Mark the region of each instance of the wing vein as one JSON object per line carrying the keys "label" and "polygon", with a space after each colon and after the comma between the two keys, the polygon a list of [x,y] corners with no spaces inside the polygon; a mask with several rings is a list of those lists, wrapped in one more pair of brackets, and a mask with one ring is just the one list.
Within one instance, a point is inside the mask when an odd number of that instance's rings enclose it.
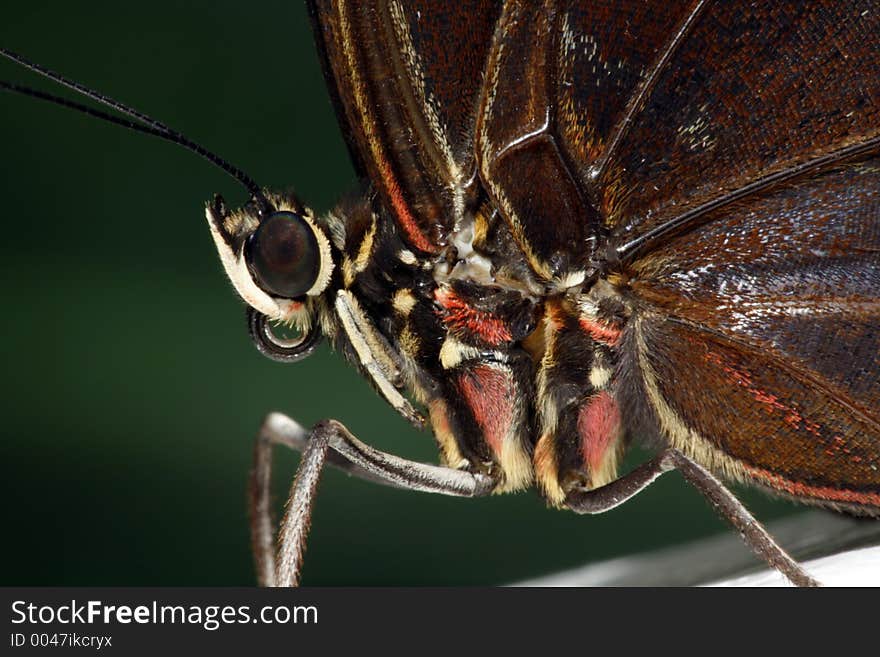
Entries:
{"label": "wing vein", "polygon": [[616,255],[620,260],[631,261],[648,251],[651,245],[667,234],[686,228],[688,224],[697,224],[699,220],[707,214],[722,207],[759,193],[776,184],[798,177],[812,174],[826,167],[831,167],[844,161],[872,153],[880,148],[880,133],[863,141],[854,143],[808,161],[796,164],[753,181],[739,188],[705,203],[684,213],[616,248]]}
{"label": "wing vein", "polygon": [[660,55],[629,100],[624,115],[614,128],[604,153],[599,161],[591,167],[589,174],[591,178],[597,181],[601,179],[619,144],[628,132],[634,120],[641,111],[654,88],[657,80],[668,64],[673,54],[684,41],[704,7],[708,4],[708,0],[698,0],[692,7],[684,21],[667,44]]}

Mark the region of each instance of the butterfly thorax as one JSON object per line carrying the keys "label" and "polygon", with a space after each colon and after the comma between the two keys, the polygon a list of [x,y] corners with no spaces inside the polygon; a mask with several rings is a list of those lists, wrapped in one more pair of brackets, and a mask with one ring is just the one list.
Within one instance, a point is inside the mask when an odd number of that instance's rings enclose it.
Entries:
{"label": "butterfly thorax", "polygon": [[559,505],[572,487],[595,487],[614,479],[623,442],[618,404],[613,391],[618,348],[628,315],[624,297],[604,278],[593,275],[591,282],[566,291],[548,290],[535,275],[498,214],[487,205],[462,221],[439,254],[424,254],[407,247],[395,222],[365,201],[346,205],[322,219],[338,246],[338,264],[326,303],[335,309],[324,332],[333,337],[336,348],[355,364],[398,411],[415,422],[420,415],[409,400],[425,408],[445,465],[482,472],[496,478],[498,492],[521,489],[536,482],[551,502]]}

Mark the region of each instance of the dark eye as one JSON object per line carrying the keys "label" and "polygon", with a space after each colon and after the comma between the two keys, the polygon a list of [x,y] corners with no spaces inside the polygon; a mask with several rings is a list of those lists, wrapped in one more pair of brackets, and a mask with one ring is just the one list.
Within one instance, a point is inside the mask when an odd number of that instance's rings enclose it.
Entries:
{"label": "dark eye", "polygon": [[320,266],[320,249],[313,231],[304,218],[292,212],[282,211],[271,215],[262,222],[247,242],[245,256],[251,272],[259,286],[265,291],[281,297],[292,298],[304,295],[316,283]]}

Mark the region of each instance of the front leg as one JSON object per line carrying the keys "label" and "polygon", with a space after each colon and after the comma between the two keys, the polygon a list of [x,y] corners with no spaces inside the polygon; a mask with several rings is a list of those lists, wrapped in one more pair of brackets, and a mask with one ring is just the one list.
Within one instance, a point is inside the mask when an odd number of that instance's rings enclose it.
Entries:
{"label": "front leg", "polygon": [[[334,420],[319,422],[309,432],[291,418],[279,413],[271,413],[264,421],[256,442],[250,484],[251,535],[258,579],[260,586],[294,586],[298,584],[314,498],[323,465],[327,462],[357,477],[385,485],[410,490],[464,497],[486,496],[495,488],[496,482],[489,476],[411,461],[374,449],[356,438],[340,423]],[[292,486],[286,512],[278,538],[280,560],[276,558],[274,530],[271,512],[271,484],[272,450],[274,445],[283,445],[304,453]]]}

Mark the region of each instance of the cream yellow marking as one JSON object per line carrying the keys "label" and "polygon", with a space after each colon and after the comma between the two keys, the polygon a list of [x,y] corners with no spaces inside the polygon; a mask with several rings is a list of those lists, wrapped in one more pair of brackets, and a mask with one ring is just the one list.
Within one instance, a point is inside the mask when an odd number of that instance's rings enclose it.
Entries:
{"label": "cream yellow marking", "polygon": [[340,322],[357,354],[361,364],[375,383],[381,393],[394,408],[408,419],[412,420],[420,417],[409,402],[397,389],[392,382],[398,380],[401,375],[394,362],[381,341],[376,335],[369,321],[363,313],[355,297],[343,289],[337,295],[335,306]]}
{"label": "cream yellow marking", "polygon": [[321,229],[316,224],[310,212],[304,212],[302,215],[312,231],[315,237],[319,247],[319,272],[315,282],[312,286],[306,293],[307,296],[315,296],[323,293],[330,281],[334,267],[329,239]]}
{"label": "cream yellow marking", "polygon": [[353,47],[351,27],[348,20],[346,2],[340,0],[338,11],[340,30],[342,34],[342,43],[343,51],[346,61],[346,71],[351,78],[351,86],[356,107],[362,119],[361,123],[371,151],[374,158],[378,161],[386,161],[382,147],[376,135],[376,128],[372,119],[369,102],[363,92],[363,86],[359,73],[359,69]]}
{"label": "cream yellow marking", "polygon": [[550,504],[557,508],[562,507],[565,499],[565,493],[559,482],[554,437],[552,433],[543,433],[536,445],[533,458],[535,475],[538,484],[544,495]]}
{"label": "cream yellow marking", "polygon": [[343,257],[341,266],[343,277],[343,283],[345,288],[350,288],[353,284],[355,280],[356,274],[354,270],[354,265],[352,260],[347,255]]}
{"label": "cream yellow marking", "polygon": [[590,482],[589,489],[596,489],[618,479],[618,473],[621,448],[620,438],[622,434],[618,433],[613,439],[612,445],[604,453],[601,465],[597,468],[591,468],[589,472],[590,478]]}
{"label": "cream yellow marking", "polygon": [[420,373],[421,369],[416,360],[420,352],[421,342],[418,336],[413,332],[411,327],[407,323],[400,332],[397,338],[401,368],[405,386],[417,403],[427,405],[430,398],[428,391],[424,388]]}
{"label": "cream yellow marking", "polygon": [[271,296],[261,289],[254,281],[246,264],[243,252],[235,253],[226,241],[219,225],[221,218],[215,216],[210,206],[205,209],[210,231],[225,271],[236,291],[245,302],[271,320],[295,325],[301,331],[308,330],[311,316],[305,304],[288,299]]}
{"label": "cream yellow marking", "polygon": [[416,334],[412,330],[408,324],[402,330],[398,339],[401,349],[408,358],[414,358],[418,355],[420,346],[420,340]]}
{"label": "cream yellow marking", "polygon": [[[483,360],[486,351],[462,343],[449,334],[445,339],[441,347],[439,355],[442,366],[446,369],[451,369],[468,360]],[[501,352],[494,351],[492,352],[499,361],[506,361],[507,357]]]}
{"label": "cream yellow marking", "polygon": [[[256,230],[259,225],[259,219],[242,208],[223,217],[215,216],[209,204],[205,212],[210,231],[225,271],[237,292],[246,303],[272,320],[295,326],[302,331],[310,329],[313,305],[310,300],[302,302],[271,295],[260,288],[253,279],[244,257],[243,247],[236,252],[230,247],[227,238],[238,239]],[[303,218],[315,236],[319,249],[319,271],[315,282],[306,294],[313,297],[321,294],[329,283],[334,266],[329,239],[323,229],[317,222],[312,211],[294,204],[282,194],[276,194],[266,191],[266,199],[279,211],[292,212]]]}
{"label": "cream yellow marking", "polygon": [[607,367],[600,365],[596,365],[591,370],[589,376],[590,384],[596,389],[602,389],[606,387],[612,376],[613,370]]}
{"label": "cream yellow marking", "polygon": [[413,252],[408,249],[403,249],[398,254],[399,258],[403,263],[408,265],[412,265],[416,264],[417,260]]}
{"label": "cream yellow marking", "polygon": [[371,224],[365,233],[358,248],[358,252],[353,264],[355,273],[360,273],[366,269],[370,261],[372,255],[377,227],[377,218],[373,216]]}
{"label": "cream yellow marking", "polygon": [[543,434],[555,435],[558,418],[558,411],[554,400],[548,389],[547,371],[554,366],[555,356],[556,331],[553,320],[547,321],[546,314],[542,321],[544,334],[544,352],[542,356],[536,379],[537,397],[539,401],[539,417]]}
{"label": "cream yellow marking", "polygon": [[401,288],[396,291],[392,298],[392,305],[395,310],[403,316],[406,317],[410,314],[417,301],[414,295],[409,289]]}
{"label": "cream yellow marking", "polygon": [[478,209],[474,217],[473,237],[472,244],[478,247],[484,247],[490,226],[489,219],[486,215],[487,212],[491,212],[491,206],[488,206],[488,203],[483,203]]}
{"label": "cream yellow marking", "polygon": [[534,474],[532,461],[520,438],[520,432],[523,427],[523,418],[521,412],[517,412],[515,421],[511,425],[510,430],[504,438],[499,463],[504,473],[504,481],[494,492],[498,493],[511,492],[524,489],[532,484]]}
{"label": "cream yellow marking", "polygon": [[557,286],[559,290],[565,290],[582,285],[586,277],[586,271],[574,271],[565,275],[558,281]]}
{"label": "cream yellow marking", "polygon": [[342,267],[344,287],[350,287],[354,282],[358,273],[362,272],[366,269],[370,262],[375,240],[375,236],[377,228],[377,219],[374,215],[369,227],[362,237],[354,260],[347,256],[343,257]]}
{"label": "cream yellow marking", "polygon": [[392,0],[389,4],[389,10],[396,35],[402,50],[403,60],[409,81],[418,105],[425,113],[424,118],[428,125],[436,148],[441,155],[451,182],[449,186],[453,196],[453,203],[455,224],[457,227],[464,215],[464,175],[455,159],[447,137],[447,131],[440,120],[438,108],[439,104],[433,96],[427,93],[424,84],[423,66],[413,45],[404,10],[397,0]]}
{"label": "cream yellow marking", "polygon": [[457,441],[449,424],[448,408],[443,400],[439,398],[434,400],[428,405],[431,425],[441,453],[441,462],[449,467],[460,468],[467,465],[468,461],[463,456],[458,446]]}

